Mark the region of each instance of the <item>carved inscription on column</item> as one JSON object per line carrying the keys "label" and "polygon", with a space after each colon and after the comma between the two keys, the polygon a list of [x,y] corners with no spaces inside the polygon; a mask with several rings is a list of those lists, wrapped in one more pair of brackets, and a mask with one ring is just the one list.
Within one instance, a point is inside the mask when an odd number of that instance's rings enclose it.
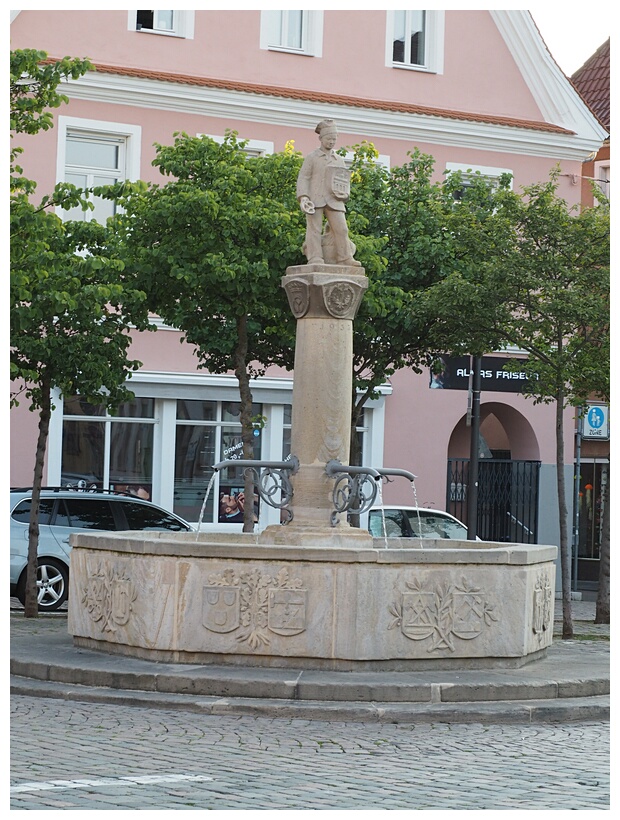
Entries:
{"label": "carved inscription on column", "polygon": [[493,607],[486,599],[486,593],[478,587],[473,586],[463,578],[459,584],[446,583],[437,585],[432,589],[424,588],[418,579],[404,581],[408,591],[401,593],[400,599],[390,605],[389,610],[394,617],[388,628],[400,627],[401,631],[405,637],[415,641],[429,640],[428,652],[445,649],[455,651],[454,639],[471,640],[477,638],[493,622],[498,620]]}
{"label": "carved inscription on column", "polygon": [[306,630],[307,591],[301,579],[291,577],[287,568],[283,567],[274,577],[256,568],[250,571],[238,572],[232,569],[227,569],[220,573],[214,573],[208,577],[209,584],[203,588],[203,625],[210,631],[222,633],[231,632],[238,642],[248,644],[251,649],[270,645],[271,633],[283,636],[294,636]]}

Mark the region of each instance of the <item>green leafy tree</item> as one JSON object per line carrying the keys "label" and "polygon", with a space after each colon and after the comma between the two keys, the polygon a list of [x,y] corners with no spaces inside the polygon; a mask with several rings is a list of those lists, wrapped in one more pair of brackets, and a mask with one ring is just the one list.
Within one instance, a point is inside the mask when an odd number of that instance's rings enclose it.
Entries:
{"label": "green leafy tree", "polygon": [[[302,160],[291,144],[282,152],[262,157],[249,157],[234,132],[228,132],[222,145],[207,137],[195,138],[176,133],[173,146],[158,145],[154,164],[169,181],[161,185],[151,184],[144,191],[120,198],[124,213],[117,218],[116,232],[120,252],[149,297],[149,308],[170,325],[182,331],[184,341],[194,345],[201,366],[215,373],[233,372],[239,381],[243,458],[253,459],[254,430],[251,381],[273,363],[289,369],[293,366],[295,323],[280,281],[288,265],[298,264],[303,237],[303,218],[295,197],[295,181]],[[252,504],[245,507],[244,532],[253,530]],[[246,483],[246,497],[251,499],[254,489],[248,476]]]}
{"label": "green leafy tree", "polygon": [[[446,289],[442,294],[442,303],[432,288],[450,277],[466,278],[467,273],[484,259],[490,236],[497,243],[498,224],[494,212],[494,191],[488,181],[479,175],[464,191],[462,175],[455,174],[442,181],[433,180],[435,158],[416,150],[410,153],[408,162],[386,171],[375,164],[376,152],[370,143],[354,147],[352,194],[348,207],[348,220],[353,238],[364,250],[370,246],[366,262],[370,283],[354,324],[354,391],[351,446],[352,462],[359,458],[355,429],[365,404],[390,375],[406,366],[420,373],[422,365],[430,365],[436,352],[461,348],[468,352],[487,349],[497,342],[497,333],[472,324],[464,336],[460,323],[454,319],[460,312],[454,293]],[[476,310],[482,312],[493,296],[479,292]],[[508,185],[508,179],[502,179],[500,188]]]}
{"label": "green leafy tree", "polygon": [[[37,202],[32,201],[37,186],[25,178],[14,160],[20,148],[11,149],[10,348],[11,406],[26,398],[31,411],[40,413],[35,459],[29,537],[25,617],[37,617],[38,607],[36,586],[39,500],[52,406],[51,391],[57,387],[63,395],[79,394],[113,408],[131,395],[124,387],[125,378],[141,363],[127,360],[130,324],[144,324],[147,316],[141,306],[143,295],[124,284],[122,263],[105,255],[105,228],[93,222],[63,222],[51,208],[92,207],[81,191],[64,183]],[[55,90],[63,77],[78,77],[90,67],[88,61],[68,59],[42,67],[43,51],[12,52],[11,57],[11,124],[15,133],[34,134],[53,125],[47,106],[58,106],[67,99]],[[128,314],[128,305],[132,308],[131,320]]]}
{"label": "green leafy tree", "polygon": [[564,443],[564,409],[569,405],[580,407],[593,395],[609,401],[609,209],[606,203],[584,210],[569,207],[557,194],[559,170],[555,169],[547,182],[528,186],[520,193],[504,190],[495,197],[493,220],[496,241],[485,246],[485,259],[465,276],[458,271],[439,284],[430,296],[435,306],[457,305],[461,335],[464,339],[477,332],[493,334],[528,353],[527,361],[513,364],[529,373],[528,394],[538,403],[554,403],[556,408],[555,439],[563,613],[563,638],[571,638],[573,633],[570,599],[570,550]]}

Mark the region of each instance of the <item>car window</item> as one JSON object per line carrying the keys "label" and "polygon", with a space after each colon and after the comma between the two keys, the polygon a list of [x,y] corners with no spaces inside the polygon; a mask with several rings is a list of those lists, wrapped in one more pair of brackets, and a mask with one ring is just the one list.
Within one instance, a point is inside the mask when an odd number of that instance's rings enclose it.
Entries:
{"label": "car window", "polygon": [[[401,510],[376,510],[369,513],[369,530],[374,537],[382,537],[385,535],[389,537],[407,537],[406,526],[403,514]],[[385,522],[385,534],[384,531],[384,520]]]}
{"label": "car window", "polygon": [[463,525],[456,521],[428,510],[420,510],[418,519],[418,512],[414,511],[409,511],[408,515],[410,524],[415,537],[453,539],[467,539],[467,531]]}
{"label": "car window", "polygon": [[[31,507],[31,499],[24,499],[16,506],[12,514],[12,518],[17,521],[27,524],[29,523]],[[39,509],[39,525],[46,525],[50,523],[54,505],[54,499],[41,499]]]}
{"label": "car window", "polygon": [[131,502],[122,502],[122,509],[126,516],[128,528],[132,530],[169,530],[180,531],[188,529],[173,516],[157,508],[148,505]]}
{"label": "car window", "polygon": [[56,525],[82,529],[115,530],[117,529],[112,508],[109,499],[79,498],[71,498],[64,501],[67,509],[61,510],[59,504],[59,510],[55,521]]}

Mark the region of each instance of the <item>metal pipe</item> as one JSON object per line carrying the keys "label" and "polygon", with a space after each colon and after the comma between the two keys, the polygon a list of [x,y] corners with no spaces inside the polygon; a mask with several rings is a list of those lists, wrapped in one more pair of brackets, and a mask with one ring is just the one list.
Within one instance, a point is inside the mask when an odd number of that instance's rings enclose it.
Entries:
{"label": "metal pipe", "polygon": [[377,472],[382,476],[401,476],[407,478],[413,482],[417,477],[417,476],[408,471],[402,469],[382,468],[377,468]]}
{"label": "metal pipe", "polygon": [[376,469],[368,467],[345,465],[334,459],[330,461],[326,464],[325,471],[328,476],[332,477],[339,473],[343,473],[353,475],[369,475],[377,480],[381,477],[380,472]]}
{"label": "metal pipe", "polygon": [[271,461],[249,460],[236,459],[226,460],[213,465],[212,469],[216,472],[227,467],[248,467],[272,469],[281,469],[290,471],[294,474],[299,470],[299,462],[296,456],[292,456],[288,461]]}

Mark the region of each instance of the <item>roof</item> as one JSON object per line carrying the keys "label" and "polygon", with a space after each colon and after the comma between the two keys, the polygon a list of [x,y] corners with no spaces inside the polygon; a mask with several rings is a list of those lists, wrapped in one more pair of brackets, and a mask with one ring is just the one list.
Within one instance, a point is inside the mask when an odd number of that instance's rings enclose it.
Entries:
{"label": "roof", "polygon": [[610,39],[608,38],[586,62],[571,76],[571,81],[583,99],[603,126],[609,131],[610,127]]}

